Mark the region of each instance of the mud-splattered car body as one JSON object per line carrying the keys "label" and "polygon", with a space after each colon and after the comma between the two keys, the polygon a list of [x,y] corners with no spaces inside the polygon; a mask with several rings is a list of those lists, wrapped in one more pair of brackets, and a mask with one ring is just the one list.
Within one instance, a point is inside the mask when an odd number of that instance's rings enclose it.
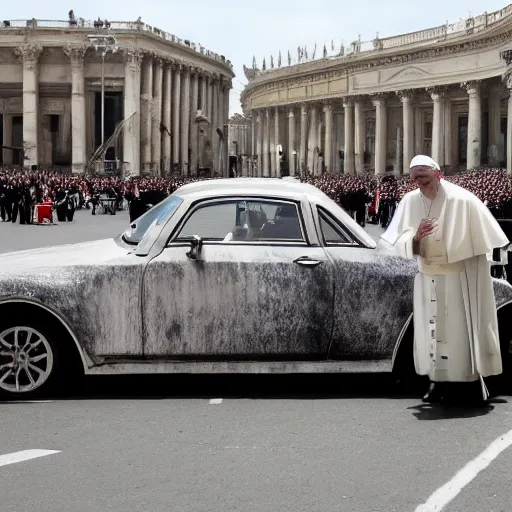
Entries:
{"label": "mud-splattered car body", "polygon": [[[86,373],[245,372],[389,371],[412,316],[412,287],[417,263],[400,259],[389,245],[377,243],[333,201],[313,186],[277,179],[238,179],[204,181],[184,186],[137,221],[119,238],[0,255],[0,315],[5,304],[32,304],[54,315],[65,327],[82,360]],[[232,222],[245,233],[243,239],[198,239],[182,233],[196,212],[220,212],[218,205],[227,205],[248,216]],[[273,205],[279,212],[296,211],[300,229],[292,239],[249,238],[247,219],[253,205]],[[497,308],[507,307],[512,301],[512,287],[504,280],[494,280]],[[213,231],[218,223],[212,213]]]}

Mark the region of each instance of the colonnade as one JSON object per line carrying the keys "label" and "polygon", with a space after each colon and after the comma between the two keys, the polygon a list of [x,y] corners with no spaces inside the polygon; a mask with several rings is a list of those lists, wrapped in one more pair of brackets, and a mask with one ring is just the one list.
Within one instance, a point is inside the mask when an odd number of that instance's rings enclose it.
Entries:
{"label": "colonnade", "polygon": [[229,93],[231,86],[231,79],[215,72],[207,71],[185,62],[150,52],[132,51],[125,51],[125,120],[130,116],[126,114],[140,112],[140,118],[135,121],[133,129],[125,127],[124,150],[126,167],[139,159],[130,148],[140,147],[140,169],[145,173],[158,175],[171,171],[178,172],[185,176],[196,174],[201,164],[199,138],[196,117],[198,110],[210,121],[211,141],[213,160],[213,172],[226,173],[227,167],[221,154],[221,138],[217,131],[227,125],[229,114]]}
{"label": "colonnade", "polygon": [[[229,122],[229,92],[231,88],[231,78],[219,73],[200,68],[188,62],[153,52],[136,49],[124,49],[124,118],[126,122],[123,130],[123,159],[126,172],[134,176],[141,173],[158,175],[172,171],[179,172],[185,176],[195,174],[201,165],[207,165],[212,172],[227,173],[227,165],[221,152],[221,137],[218,132]],[[38,88],[39,76],[38,61],[43,49],[39,44],[27,44],[13,49],[23,65],[23,136],[26,166],[36,165],[40,162]],[[86,150],[86,115],[84,63],[88,45],[67,45],[63,50],[70,60],[71,68],[71,99],[72,167],[74,172],[84,172],[88,156]],[[209,121],[209,139],[211,143],[211,161],[201,157],[204,148],[200,147],[196,119],[199,110]]]}
{"label": "colonnade", "polygon": [[[347,174],[362,173],[369,169],[374,170],[375,174],[384,174],[392,166],[394,173],[408,173],[410,162],[415,154],[425,152],[423,129],[425,112],[431,113],[431,156],[442,166],[454,166],[459,164],[454,154],[454,105],[459,113],[462,105],[466,105],[467,125],[467,145],[465,166],[469,169],[480,167],[487,151],[488,163],[497,163],[501,132],[501,102],[505,89],[499,81],[472,81],[457,84],[431,87],[423,89],[411,89],[368,95],[353,95],[340,98],[252,110],[252,152],[255,162],[253,176],[279,176],[279,167],[275,149],[279,143],[286,149],[289,174],[293,176],[306,173],[316,174],[339,171]],[[512,79],[506,84],[509,94],[508,104],[507,169],[512,172],[512,94]],[[333,148],[334,127],[333,112],[342,117],[343,136],[338,146],[343,155],[341,169],[335,162],[337,147]],[[374,131],[371,135],[374,147],[368,146],[367,122],[369,118],[373,120]],[[395,114],[400,107],[401,111],[395,126],[389,120],[391,108]],[[483,110],[489,113],[487,126],[483,126]],[[395,158],[390,164],[389,157],[392,151]],[[388,133],[390,128],[396,132]]]}

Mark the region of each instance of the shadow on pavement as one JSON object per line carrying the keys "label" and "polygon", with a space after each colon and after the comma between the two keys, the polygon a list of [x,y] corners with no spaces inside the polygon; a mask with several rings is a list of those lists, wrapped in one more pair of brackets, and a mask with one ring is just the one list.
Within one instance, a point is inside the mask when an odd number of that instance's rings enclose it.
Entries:
{"label": "shadow on pavement", "polygon": [[490,401],[488,405],[481,407],[459,406],[453,405],[423,404],[407,408],[410,410],[417,410],[413,414],[418,420],[429,421],[452,419],[472,418],[486,415],[495,409],[494,408]]}
{"label": "shadow on pavement", "polygon": [[[325,374],[273,375],[269,374],[247,375],[155,375],[91,376],[82,379],[76,385],[55,390],[51,395],[39,396],[38,399],[80,400],[131,399],[138,400],[153,399],[208,399],[212,398],[237,399],[283,399],[298,400],[335,399],[410,399],[420,401],[428,386],[428,381],[419,380],[408,387],[397,382],[393,375],[386,373],[372,374]],[[418,415],[430,415],[435,413],[426,413],[420,405],[418,409]],[[23,397],[18,397],[15,402],[23,401]],[[35,399],[27,397],[27,401]]]}

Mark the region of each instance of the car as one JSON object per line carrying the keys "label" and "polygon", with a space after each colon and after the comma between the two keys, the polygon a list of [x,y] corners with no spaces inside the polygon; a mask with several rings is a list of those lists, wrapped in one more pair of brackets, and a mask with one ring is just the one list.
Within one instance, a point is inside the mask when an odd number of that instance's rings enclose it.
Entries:
{"label": "car", "polygon": [[[112,239],[10,253],[0,256],[0,390],[9,396],[41,394],[75,375],[162,373],[310,373],[410,371],[412,367],[412,301],[417,262],[401,259],[385,241],[376,242],[351,216],[319,189],[306,183],[268,178],[235,178],[199,181],[185,185],[130,224],[125,232]],[[512,287],[506,280],[494,280],[503,356],[507,358],[511,335]]]}

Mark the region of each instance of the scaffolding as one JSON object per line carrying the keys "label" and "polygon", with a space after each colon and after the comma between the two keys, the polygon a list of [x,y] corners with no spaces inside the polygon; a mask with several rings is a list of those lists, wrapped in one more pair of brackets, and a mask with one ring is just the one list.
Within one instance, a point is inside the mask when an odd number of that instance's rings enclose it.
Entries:
{"label": "scaffolding", "polygon": [[122,135],[124,131],[125,127],[129,127],[135,114],[134,112],[129,118],[124,119],[117,123],[113,133],[103,144],[98,147],[86,165],[86,172],[92,174],[97,174],[99,168],[101,174],[111,174],[119,171],[123,172],[123,165],[119,170],[119,159],[111,161],[104,159],[108,149],[113,148],[116,155],[122,154],[122,144],[123,140]]}

